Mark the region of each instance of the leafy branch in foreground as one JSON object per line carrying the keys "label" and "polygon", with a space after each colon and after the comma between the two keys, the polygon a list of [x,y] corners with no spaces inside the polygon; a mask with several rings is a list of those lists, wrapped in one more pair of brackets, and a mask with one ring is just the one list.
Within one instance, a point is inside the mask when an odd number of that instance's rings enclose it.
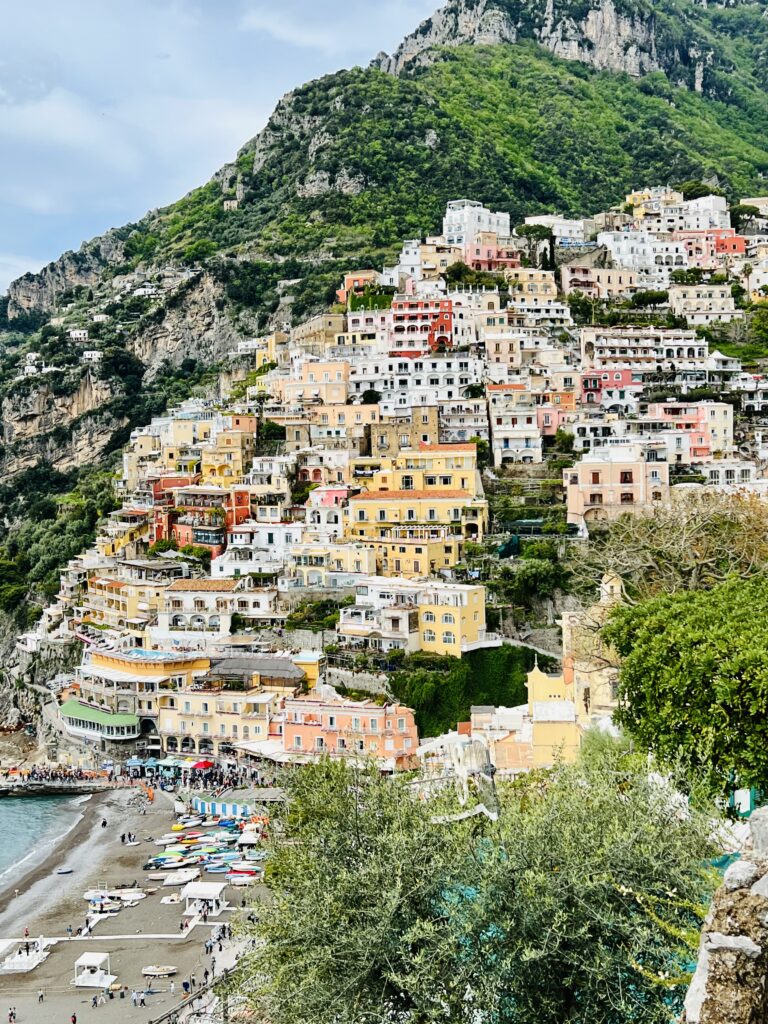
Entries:
{"label": "leafy branch in foreground", "polygon": [[749,580],[732,579],[708,592],[682,592],[653,599],[634,607],[617,608],[602,635],[622,658],[620,680],[621,705],[616,717],[645,747],[668,759],[683,754],[705,775],[716,792],[724,792],[740,786],[768,787],[768,579],[759,577]]}
{"label": "leafy branch in foreground", "polygon": [[[407,778],[383,779],[375,769],[326,760],[288,778],[288,806],[273,832],[267,876],[270,897],[255,909],[256,924],[245,926],[255,942],[230,985],[270,1024],[308,1024],[331,1018],[337,1024],[459,1022],[478,1024],[667,1024],[679,1010],[712,881],[700,865],[710,853],[711,817],[703,810],[618,747],[603,741],[576,766],[564,766],[501,786],[502,814],[497,824],[480,818],[448,826],[433,823],[436,802],[426,802]],[[436,807],[451,800],[444,792]]]}

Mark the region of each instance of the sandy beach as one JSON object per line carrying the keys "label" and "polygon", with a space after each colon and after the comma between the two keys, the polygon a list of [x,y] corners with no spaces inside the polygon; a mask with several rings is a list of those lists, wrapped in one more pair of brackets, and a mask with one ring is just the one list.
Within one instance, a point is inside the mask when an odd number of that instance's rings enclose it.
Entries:
{"label": "sandy beach", "polygon": [[[144,814],[130,802],[136,791],[128,789],[93,795],[83,807],[82,818],[43,860],[15,879],[11,876],[0,898],[0,960],[23,945],[25,927],[32,941],[40,936],[56,940],[46,961],[28,973],[0,971],[0,1021],[11,1006],[17,1009],[17,1021],[38,1024],[67,1024],[73,1011],[83,1020],[147,1022],[180,1002],[183,981],[194,976],[199,986],[206,968],[211,971],[211,956],[204,954],[203,943],[220,924],[233,922],[233,911],[224,911],[219,917],[180,932],[183,904],[163,905],[160,898],[179,891],[179,887],[164,888],[141,869],[149,856],[159,849],[150,840],[168,831],[175,818],[171,799],[160,793]],[[91,1009],[92,991],[73,987],[74,962],[85,952],[110,953],[112,974],[129,990],[145,988],[140,969],[151,962],[177,965],[174,994],[168,978],[156,981],[144,1007],[134,1007],[129,997],[110,999],[104,1005]],[[85,924],[86,901],[82,894],[89,888],[135,883],[159,889],[141,902],[97,923],[91,936],[68,939],[68,925],[75,931]],[[213,950],[217,973],[232,963],[236,948],[229,942]],[[121,832],[135,832],[139,846],[121,844]],[[243,890],[229,888],[227,895],[239,909]],[[56,875],[59,868],[71,869],[72,874]],[[44,1002],[38,1002],[39,989],[44,992]],[[102,817],[107,820],[107,828],[101,828]]]}

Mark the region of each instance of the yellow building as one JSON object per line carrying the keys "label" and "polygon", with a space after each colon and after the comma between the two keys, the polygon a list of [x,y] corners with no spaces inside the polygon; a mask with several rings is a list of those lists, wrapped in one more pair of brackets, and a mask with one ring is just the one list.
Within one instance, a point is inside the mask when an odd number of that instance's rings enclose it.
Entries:
{"label": "yellow building", "polygon": [[432,575],[444,569],[451,569],[461,562],[464,543],[463,535],[453,532],[452,527],[415,527],[404,526],[392,528],[376,541],[376,570],[380,575],[410,578]]}
{"label": "yellow building", "polygon": [[96,548],[101,556],[112,557],[122,554],[133,554],[137,546],[149,541],[151,514],[145,509],[122,508],[110,514],[105,525],[101,528],[96,540]]}
{"label": "yellow building", "polygon": [[477,469],[477,449],[475,443],[438,444],[420,443],[416,448],[403,450],[393,457],[382,459],[380,469],[372,475],[369,486],[369,491],[420,491],[455,490],[465,492],[474,498],[483,494],[481,478]]}
{"label": "yellow building", "polygon": [[160,705],[166,695],[191,686],[209,670],[210,660],[201,654],[150,650],[136,648],[127,650],[89,651],[76,671],[74,686],[79,701],[86,709],[85,714],[73,715],[73,700],[66,705],[61,720],[66,730],[73,738],[90,742],[110,742],[119,732],[118,726],[130,715],[136,722],[127,738],[134,740],[148,753],[159,753],[161,748],[157,728]]}
{"label": "yellow building", "polygon": [[528,675],[528,712],[532,726],[533,767],[549,767],[559,760],[573,763],[579,751],[581,731],[578,724],[573,696],[573,687],[566,683],[562,675],[550,676],[539,669],[537,665]]}
{"label": "yellow building", "polygon": [[504,268],[503,275],[510,285],[511,297],[515,298],[515,293],[548,297],[555,297],[558,291],[554,271],[528,267]]}
{"label": "yellow building", "polygon": [[442,655],[458,657],[472,650],[502,645],[499,637],[486,635],[485,604],[485,588],[480,585],[452,583],[437,579],[421,580],[396,579],[379,576],[361,578],[357,585],[355,605],[342,608],[336,630],[340,643],[349,649],[424,651]]}
{"label": "yellow building", "polygon": [[184,688],[173,694],[163,694],[160,699],[158,729],[165,751],[217,756],[226,756],[234,743],[269,738],[270,723],[285,696],[294,695],[308,685],[305,670],[286,658],[243,658],[223,658],[213,662],[204,681],[198,681],[193,689]]}
{"label": "yellow building", "polygon": [[406,526],[444,526],[457,534],[473,540],[481,540],[487,530],[488,518],[487,502],[467,490],[453,490],[436,488],[427,490],[416,489],[367,491],[350,497],[344,516],[345,536],[351,539],[365,538],[375,540],[387,536],[392,528]]}
{"label": "yellow building", "polygon": [[239,482],[250,467],[253,460],[255,449],[255,435],[251,431],[233,430],[220,431],[213,442],[203,448],[201,455],[202,484],[216,484],[224,486]]}

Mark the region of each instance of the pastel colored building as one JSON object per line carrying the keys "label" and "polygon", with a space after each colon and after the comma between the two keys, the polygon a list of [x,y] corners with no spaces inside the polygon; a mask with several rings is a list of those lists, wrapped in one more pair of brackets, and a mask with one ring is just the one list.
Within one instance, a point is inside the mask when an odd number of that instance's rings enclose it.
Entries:
{"label": "pastel colored building", "polygon": [[485,588],[480,585],[450,583],[437,579],[409,580],[372,576],[357,584],[355,605],[343,608],[336,629],[339,642],[352,649],[424,651],[458,657],[469,651],[486,647],[500,646],[501,639],[486,632],[485,609]]}
{"label": "pastel colored building", "polygon": [[635,443],[601,447],[586,453],[571,469],[564,470],[563,477],[566,496],[568,523],[584,528],[590,523],[614,519],[624,514],[648,510],[661,503],[668,503],[670,498],[669,467],[666,457],[666,446],[658,452],[651,444]]}
{"label": "pastel colored building", "polygon": [[336,757],[342,756],[373,757],[391,770],[411,767],[418,747],[418,734],[413,711],[405,706],[394,703],[381,705],[371,700],[359,702],[339,699],[324,699],[310,697],[286,698],[283,731],[284,750],[295,753]]}

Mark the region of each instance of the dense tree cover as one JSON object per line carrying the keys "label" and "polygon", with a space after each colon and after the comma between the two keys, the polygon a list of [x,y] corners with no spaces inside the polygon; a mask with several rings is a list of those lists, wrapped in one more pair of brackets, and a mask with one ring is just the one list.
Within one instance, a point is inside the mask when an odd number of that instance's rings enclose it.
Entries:
{"label": "dense tree cover", "polygon": [[718,793],[750,785],[768,791],[768,580],[761,576],[748,580],[732,579],[708,591],[679,591],[616,610],[602,634],[621,657],[619,722],[644,745],[664,759],[687,756]]}
{"label": "dense tree cover", "polygon": [[505,646],[472,651],[460,658],[422,653],[416,653],[406,657],[400,668],[391,674],[389,681],[390,690],[396,698],[414,710],[421,735],[434,736],[456,727],[457,722],[469,720],[471,705],[517,706],[527,701],[526,675],[533,666],[535,655],[529,648]]}
{"label": "dense tree cover", "polygon": [[[56,594],[59,584],[58,568],[92,543],[99,520],[117,506],[110,468],[85,468],[78,473],[62,474],[45,465],[39,465],[0,487],[0,502],[15,513],[15,522],[7,531],[0,547],[0,609],[14,616],[23,629],[36,600],[44,603]],[[13,501],[3,492],[10,489],[16,493]],[[58,497],[56,493],[66,488],[68,493]]]}
{"label": "dense tree cover", "polygon": [[580,594],[594,594],[604,573],[613,573],[622,580],[627,601],[636,603],[657,595],[709,589],[731,578],[768,577],[768,506],[756,495],[708,493],[694,490],[670,506],[660,507],[647,514],[625,515],[603,529],[593,531],[588,544],[571,547],[567,566],[571,573],[571,584]]}
{"label": "dense tree cover", "polygon": [[713,878],[701,866],[710,851],[710,808],[686,801],[666,782],[618,748],[602,742],[576,765],[498,785],[502,811],[496,824],[483,817],[448,825],[434,823],[435,814],[457,808],[449,788],[426,800],[407,778],[382,779],[378,769],[328,759],[286,776],[288,799],[271,834],[267,873],[268,894],[245,929],[256,940],[226,985],[248,1000],[257,1017],[278,1024],[314,1024],[331,1013],[336,1024],[430,1024],[669,1024],[679,1013]]}

